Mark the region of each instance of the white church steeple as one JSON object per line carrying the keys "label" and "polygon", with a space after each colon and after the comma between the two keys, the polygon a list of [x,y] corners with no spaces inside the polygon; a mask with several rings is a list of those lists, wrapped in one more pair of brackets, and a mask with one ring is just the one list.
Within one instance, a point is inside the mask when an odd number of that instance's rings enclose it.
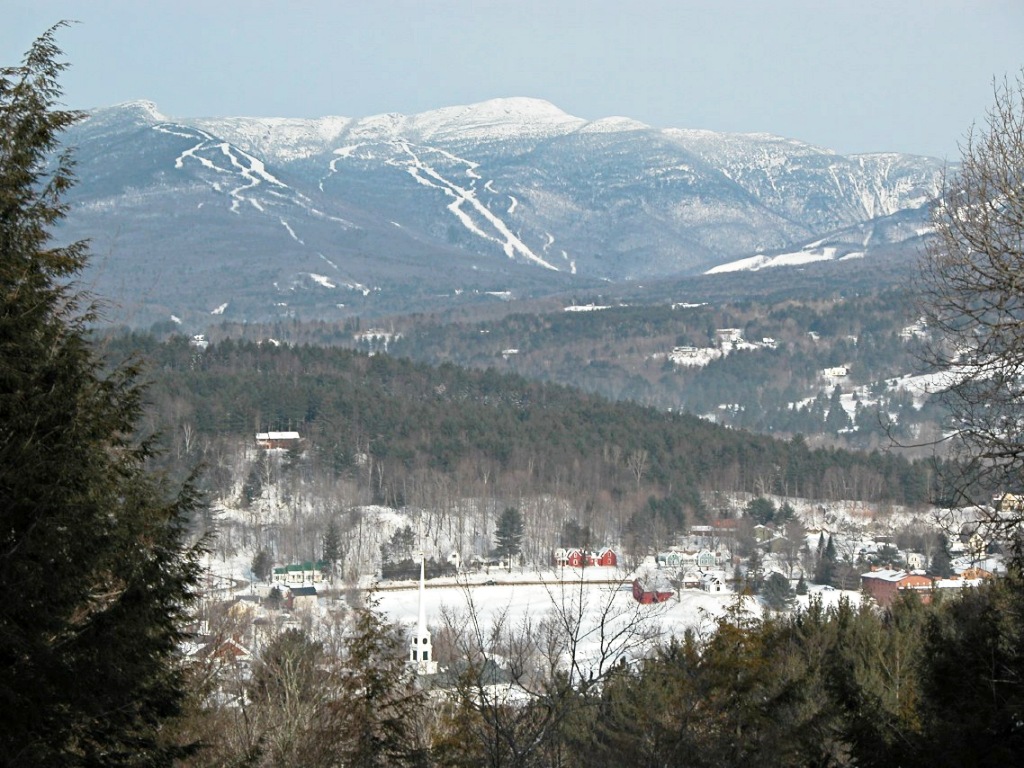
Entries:
{"label": "white church steeple", "polygon": [[434,659],[430,633],[426,625],[425,591],[425,555],[423,547],[422,520],[420,526],[420,562],[421,566],[419,592],[419,613],[417,627],[411,639],[409,662],[413,665],[418,674],[437,674],[438,666]]}

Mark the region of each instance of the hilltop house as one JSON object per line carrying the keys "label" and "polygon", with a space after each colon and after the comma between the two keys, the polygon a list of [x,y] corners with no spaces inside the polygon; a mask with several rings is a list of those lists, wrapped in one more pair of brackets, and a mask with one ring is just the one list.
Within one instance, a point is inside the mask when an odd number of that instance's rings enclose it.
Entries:
{"label": "hilltop house", "polygon": [[289,431],[284,432],[261,432],[256,434],[256,442],[258,447],[265,449],[290,449],[298,446],[301,439],[299,432]]}

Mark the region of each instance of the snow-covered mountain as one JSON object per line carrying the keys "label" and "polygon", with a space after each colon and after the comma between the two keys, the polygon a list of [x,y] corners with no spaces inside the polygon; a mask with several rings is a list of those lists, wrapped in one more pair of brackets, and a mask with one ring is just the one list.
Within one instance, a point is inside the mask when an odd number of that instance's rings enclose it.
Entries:
{"label": "snow-covered mountain", "polygon": [[126,320],[142,323],[219,311],[229,318],[259,319],[290,314],[331,318],[354,312],[429,306],[440,297],[538,294],[631,279],[698,273],[746,259],[757,266],[779,256],[829,248],[829,237],[870,247],[874,231],[889,245],[902,233],[915,238],[922,227],[885,224],[908,215],[916,221],[941,182],[943,163],[929,158],[894,154],[845,156],[796,141],[761,134],[729,135],[691,130],[653,128],[623,117],[583,121],[542,100],[513,97],[408,116],[392,114],[358,118],[170,118],[146,101],[97,110],[68,134],[77,152],[79,178],[64,236],[92,239],[94,259],[89,277],[97,291],[121,302]]}

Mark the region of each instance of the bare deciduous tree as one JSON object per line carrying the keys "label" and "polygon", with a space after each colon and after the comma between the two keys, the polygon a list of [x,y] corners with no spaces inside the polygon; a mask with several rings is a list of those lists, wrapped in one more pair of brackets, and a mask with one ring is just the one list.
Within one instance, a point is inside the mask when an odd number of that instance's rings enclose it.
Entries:
{"label": "bare deciduous tree", "polygon": [[[946,373],[941,394],[949,408],[952,417],[950,442],[960,467],[950,483],[953,504],[982,506],[997,491],[1019,490],[1024,464],[1024,71],[1014,80],[995,84],[994,101],[982,126],[971,129],[961,146],[962,160],[959,169],[948,181],[932,215],[936,234],[923,259],[919,289],[923,315],[936,335],[928,361]],[[1022,522],[1020,514],[992,521],[1002,527]]]}
{"label": "bare deciduous tree", "polygon": [[548,588],[549,605],[514,619],[509,606],[488,612],[475,602],[471,586],[466,588],[466,610],[444,610],[437,646],[446,648],[454,681],[447,727],[443,727],[441,764],[482,764],[494,767],[562,764],[550,754],[560,748],[560,732],[581,708],[595,704],[603,683],[619,666],[648,652],[660,637],[661,606],[641,605],[633,600],[624,581],[599,588],[585,582],[582,578],[563,582]]}
{"label": "bare deciduous tree", "polygon": [[637,488],[637,493],[639,494],[641,482],[646,469],[648,457],[648,453],[646,449],[638,448],[630,453],[627,457],[627,463],[636,480]]}

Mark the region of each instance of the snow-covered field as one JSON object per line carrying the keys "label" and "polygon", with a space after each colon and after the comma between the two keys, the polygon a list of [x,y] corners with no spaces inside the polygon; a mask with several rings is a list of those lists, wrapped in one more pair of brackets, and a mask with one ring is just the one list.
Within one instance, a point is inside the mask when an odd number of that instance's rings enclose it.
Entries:
{"label": "snow-covered field", "polygon": [[[714,594],[694,589],[681,590],[666,602],[648,605],[638,605],[631,593],[632,575],[615,569],[590,568],[581,581],[577,572],[560,580],[555,572],[501,574],[494,572],[486,579],[496,584],[486,584],[477,576],[470,582],[429,585],[423,594],[427,625],[435,630],[443,624],[445,615],[476,616],[484,638],[495,624],[503,620],[514,629],[528,619],[535,625],[543,618],[562,612],[582,616],[583,636],[581,651],[585,656],[598,654],[600,620],[604,615],[607,627],[633,621],[639,631],[646,629],[656,630],[653,642],[666,642],[671,636],[680,637],[688,629],[700,634],[706,633],[737,602],[738,596],[731,592]],[[414,628],[419,614],[419,593],[417,585],[410,582],[405,589],[385,588],[378,593],[380,608],[390,620],[406,628]],[[844,595],[855,604],[860,600],[859,592],[814,591],[826,606],[836,604]],[[740,604],[746,616],[760,616],[764,608],[755,598],[743,597]],[[807,607],[809,596],[797,598],[796,607]],[[612,584],[597,581],[602,577],[619,580]],[[643,649],[635,649],[630,655],[640,655]]]}

